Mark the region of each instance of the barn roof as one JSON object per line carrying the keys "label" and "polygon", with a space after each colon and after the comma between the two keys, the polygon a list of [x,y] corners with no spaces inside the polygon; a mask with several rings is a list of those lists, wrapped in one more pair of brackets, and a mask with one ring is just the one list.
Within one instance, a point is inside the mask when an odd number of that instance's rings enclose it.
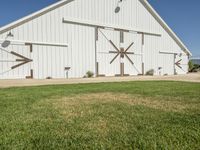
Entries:
{"label": "barn roof", "polygon": [[[45,8],[32,14],[22,18],[9,24],[5,26],[0,28],[0,34],[4,33],[10,30],[27,22],[36,18],[53,10],[62,6],[76,0],[62,0]],[[172,30],[159,15],[149,3],[147,0],[139,0],[144,6],[152,15],[160,24],[168,33],[182,49],[185,52],[189,55],[192,56],[192,54],[182,41],[180,39]]]}

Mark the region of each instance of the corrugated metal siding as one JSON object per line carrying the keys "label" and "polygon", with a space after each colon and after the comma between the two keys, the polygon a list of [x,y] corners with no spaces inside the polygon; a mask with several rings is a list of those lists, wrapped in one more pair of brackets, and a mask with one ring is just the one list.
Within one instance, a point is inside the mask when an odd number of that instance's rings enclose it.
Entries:
{"label": "corrugated metal siding", "polygon": [[[33,55],[34,62],[31,64],[31,68],[34,69],[34,78],[44,78],[48,75],[57,78],[63,78],[65,73],[61,68],[58,72],[57,68],[67,66],[71,67],[69,75],[71,77],[83,77],[88,70],[95,72],[95,37],[93,28],[74,25],[64,24],[62,22],[63,17],[73,17],[79,19],[91,20],[97,22],[123,26],[128,26],[137,29],[152,32],[160,32],[163,37],[158,37],[145,35],[144,58],[145,68],[145,72],[150,69],[157,69],[163,62],[162,57],[159,57],[159,51],[171,52],[175,52],[179,53],[182,52],[180,48],[176,43],[144,7],[138,0],[127,0],[121,3],[121,11],[117,14],[113,13],[117,4],[117,0],[75,0],[75,1],[50,12],[24,24],[12,30],[15,40],[25,40],[47,42],[69,43],[69,48],[34,46]],[[108,65],[102,68],[107,75],[110,75],[117,71],[118,67],[116,67],[117,64],[112,67]],[[140,56],[134,56],[132,59],[136,62],[136,66],[141,73],[141,68],[140,66],[141,60]],[[108,64],[111,56],[103,56],[98,58],[98,61],[106,61]],[[10,73],[0,76],[2,78],[10,77]],[[136,46],[137,53],[141,53],[140,46]],[[5,38],[7,33],[0,35],[1,39]],[[171,59],[166,57],[166,65]],[[185,63],[188,61],[188,57],[184,58]],[[104,44],[99,47],[106,47]],[[1,59],[5,55],[1,54]],[[178,70],[178,73],[184,73]],[[131,74],[136,74],[136,72],[132,72]],[[141,42],[138,38],[137,42]],[[65,55],[65,57],[61,57],[61,55]],[[53,65],[49,63],[53,61]],[[24,75],[27,73],[24,70]],[[167,66],[171,68],[171,65]],[[155,73],[159,75],[159,72]],[[54,70],[57,70],[55,73]],[[17,70],[17,72],[21,69]]]}

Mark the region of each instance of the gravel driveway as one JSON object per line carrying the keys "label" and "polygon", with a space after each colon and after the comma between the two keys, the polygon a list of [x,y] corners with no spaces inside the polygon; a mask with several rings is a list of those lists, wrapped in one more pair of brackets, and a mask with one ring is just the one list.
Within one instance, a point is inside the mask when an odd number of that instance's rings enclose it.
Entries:
{"label": "gravel driveway", "polygon": [[53,79],[45,80],[27,79],[9,80],[0,80],[0,88],[16,87],[23,86],[28,86],[47,85],[66,84],[70,84],[87,83],[91,83],[110,82],[114,82],[133,81],[154,81],[158,80],[177,81],[195,82],[199,82],[200,84],[200,73],[191,73],[189,74],[184,75],[166,76],[139,76],[121,77],[105,77],[95,78],[91,78],[85,79],[87,78],[73,79]]}

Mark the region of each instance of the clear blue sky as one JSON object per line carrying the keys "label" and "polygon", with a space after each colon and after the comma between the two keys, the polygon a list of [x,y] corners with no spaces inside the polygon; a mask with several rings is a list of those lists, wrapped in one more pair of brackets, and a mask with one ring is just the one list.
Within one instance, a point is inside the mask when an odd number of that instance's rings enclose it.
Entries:
{"label": "clear blue sky", "polygon": [[[167,23],[175,32],[182,40],[191,51],[192,52],[194,56],[200,56],[200,0],[149,0],[150,3]],[[20,18],[38,10],[55,2],[59,0],[1,0],[0,5],[0,26],[6,25],[7,24]]]}

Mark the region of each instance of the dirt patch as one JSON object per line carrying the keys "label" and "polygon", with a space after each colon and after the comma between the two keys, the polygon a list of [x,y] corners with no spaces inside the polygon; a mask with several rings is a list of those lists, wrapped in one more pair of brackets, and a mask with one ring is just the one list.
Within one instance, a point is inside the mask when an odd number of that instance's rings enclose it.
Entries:
{"label": "dirt patch", "polygon": [[115,126],[115,121],[107,119],[107,117],[103,115],[101,110],[104,110],[103,113],[110,113],[105,111],[107,108],[107,104],[112,107],[112,104],[118,104],[132,106],[142,106],[159,110],[167,112],[187,113],[188,109],[198,108],[198,106],[194,104],[189,104],[182,102],[178,99],[174,100],[170,99],[167,100],[162,97],[152,98],[143,97],[139,95],[134,95],[122,93],[116,93],[107,92],[103,93],[92,93],[75,95],[58,98],[57,96],[47,100],[47,103],[57,110],[61,116],[63,118],[69,123],[74,123],[75,119],[78,123],[82,123],[77,126],[80,126],[83,131],[91,132],[96,134],[103,139],[107,136],[110,130],[114,128],[119,131],[124,129],[123,125],[121,126]]}
{"label": "dirt patch", "polygon": [[77,108],[82,107],[86,107],[89,105],[95,104],[110,103],[116,102],[123,103],[131,105],[140,105],[151,108],[162,110],[164,111],[181,112],[187,109],[190,109],[198,106],[192,106],[195,104],[184,104],[184,102],[181,102],[177,100],[170,100],[147,98],[143,97],[134,95],[121,93],[122,94],[110,93],[97,93],[93,94],[83,94],[75,96],[68,97],[64,97],[54,100],[53,104],[55,108],[64,111],[61,113],[69,117],[74,117],[84,115],[85,113],[90,114],[90,110],[87,110],[87,112],[79,112]]}

